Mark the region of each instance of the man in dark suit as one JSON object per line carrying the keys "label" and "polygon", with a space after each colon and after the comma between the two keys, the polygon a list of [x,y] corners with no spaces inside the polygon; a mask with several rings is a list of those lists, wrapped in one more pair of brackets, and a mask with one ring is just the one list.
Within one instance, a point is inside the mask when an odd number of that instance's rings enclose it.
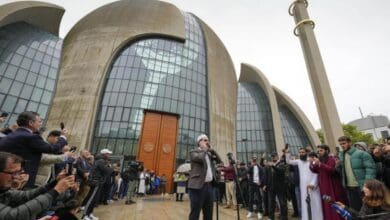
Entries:
{"label": "man in dark suit", "polygon": [[212,220],[213,207],[214,195],[213,185],[216,184],[216,170],[213,161],[216,161],[217,164],[222,163],[222,162],[219,156],[211,147],[207,136],[203,134],[197,138],[197,148],[191,151],[190,152],[191,169],[189,174],[188,187],[189,194],[191,205],[191,210],[189,216],[189,220],[198,220],[201,210],[203,211],[203,215],[205,220]]}
{"label": "man in dark suit", "polygon": [[254,209],[253,206],[256,205],[257,216],[259,220],[260,218],[261,220],[262,216],[261,212],[263,212],[262,201],[262,199],[260,191],[260,187],[261,187],[263,183],[264,175],[263,168],[258,165],[257,162],[257,158],[253,157],[251,161],[251,166],[248,171],[249,194],[249,201],[247,218],[249,218],[253,217],[253,213]]}
{"label": "man in dark suit", "polygon": [[17,129],[6,137],[0,140],[0,151],[3,151],[15,154],[22,157],[25,162],[24,168],[26,173],[29,174],[29,179],[25,187],[28,188],[34,188],[35,180],[41,159],[42,153],[48,153],[52,154],[61,153],[63,147],[67,144],[64,130],[62,131],[62,135],[58,138],[58,142],[52,145],[44,141],[42,137],[38,134],[37,134],[42,124],[42,121],[38,113],[29,111],[25,111],[27,112],[23,112],[18,116],[17,121],[19,128]]}

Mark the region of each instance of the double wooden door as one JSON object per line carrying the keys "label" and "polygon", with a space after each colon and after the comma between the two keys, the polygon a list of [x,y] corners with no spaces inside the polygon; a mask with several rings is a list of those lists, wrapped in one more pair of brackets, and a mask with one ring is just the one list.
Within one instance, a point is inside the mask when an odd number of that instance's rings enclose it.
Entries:
{"label": "double wooden door", "polygon": [[145,169],[153,170],[160,178],[164,173],[167,179],[166,191],[170,193],[173,183],[172,177],[174,173],[176,156],[176,149],[178,126],[178,115],[157,112],[149,111],[144,111],[144,115],[139,143],[137,159],[144,163]]}

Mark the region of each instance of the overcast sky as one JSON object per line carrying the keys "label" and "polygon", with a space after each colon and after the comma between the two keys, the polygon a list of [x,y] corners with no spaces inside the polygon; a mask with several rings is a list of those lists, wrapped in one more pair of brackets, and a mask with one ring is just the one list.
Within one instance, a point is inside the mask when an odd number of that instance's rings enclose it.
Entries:
{"label": "overcast sky", "polygon": [[[375,114],[390,115],[389,93],[390,75],[390,6],[390,0],[309,0],[309,15],[316,24],[315,32],[341,120],[344,124],[360,117],[358,107],[362,108],[364,115]],[[207,23],[216,33],[225,45],[233,60],[236,68],[237,79],[240,71],[240,63],[244,62],[254,65],[262,71],[273,85],[279,88],[291,97],[302,109],[316,128],[321,128],[312,91],[300,44],[299,39],[293,35],[294,21],[287,11],[288,7],[293,0],[164,0],[176,5],[179,9],[193,13]],[[45,0],[61,6],[66,9],[60,28],[60,37],[65,37],[68,32],[77,21],[93,10],[112,1],[108,0]],[[8,0],[0,0],[1,4],[12,2]]]}

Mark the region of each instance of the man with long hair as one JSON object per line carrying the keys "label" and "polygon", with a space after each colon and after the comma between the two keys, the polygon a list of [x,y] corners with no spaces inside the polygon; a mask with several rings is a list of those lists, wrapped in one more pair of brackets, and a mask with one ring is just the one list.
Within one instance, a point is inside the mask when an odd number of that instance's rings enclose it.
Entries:
{"label": "man with long hair", "polygon": [[[319,158],[314,158],[310,165],[311,171],[318,174],[319,184],[320,191],[321,195],[326,195],[336,201],[346,202],[346,195],[341,183],[341,179],[335,168],[336,162],[335,158],[330,155],[330,149],[326,144],[317,146]],[[337,219],[342,220],[343,218],[339,215],[331,208],[331,204],[324,201],[322,201],[322,205],[324,217],[324,219],[328,219],[337,220]]]}

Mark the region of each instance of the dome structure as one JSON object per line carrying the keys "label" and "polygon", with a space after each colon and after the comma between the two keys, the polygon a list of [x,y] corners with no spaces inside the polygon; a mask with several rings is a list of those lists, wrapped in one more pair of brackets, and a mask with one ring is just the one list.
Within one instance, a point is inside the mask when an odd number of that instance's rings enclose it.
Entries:
{"label": "dome structure", "polygon": [[103,148],[110,148],[117,155],[124,155],[151,160],[157,160],[172,152],[175,160],[181,163],[188,157],[189,150],[194,149],[196,137],[202,133],[208,134],[214,148],[223,156],[228,152],[235,152],[235,129],[237,82],[233,64],[229,54],[217,35],[201,20],[193,14],[181,11],[172,4],[153,0],[133,0],[129,1],[117,1],[98,8],[80,20],[70,31],[64,39],[59,79],[48,122],[48,128],[56,128],[60,122],[64,122],[71,133],[69,141],[84,148],[90,148],[94,153]]}

